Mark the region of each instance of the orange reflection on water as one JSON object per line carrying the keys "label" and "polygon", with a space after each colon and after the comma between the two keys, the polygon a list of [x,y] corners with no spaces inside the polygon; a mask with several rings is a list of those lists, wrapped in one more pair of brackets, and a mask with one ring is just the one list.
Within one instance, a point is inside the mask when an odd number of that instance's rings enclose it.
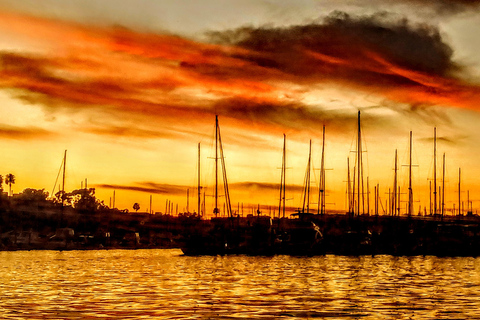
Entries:
{"label": "orange reflection on water", "polygon": [[275,256],[271,257],[225,256],[187,257],[175,250],[119,250],[58,252],[54,251],[0,252],[0,289],[3,294],[0,317],[11,319],[105,319],[128,318],[293,318],[304,319],[315,317],[384,319],[391,318],[426,319],[433,318],[471,318],[480,316],[480,266],[478,258],[456,258],[372,256],[349,257],[332,255],[312,257]]}

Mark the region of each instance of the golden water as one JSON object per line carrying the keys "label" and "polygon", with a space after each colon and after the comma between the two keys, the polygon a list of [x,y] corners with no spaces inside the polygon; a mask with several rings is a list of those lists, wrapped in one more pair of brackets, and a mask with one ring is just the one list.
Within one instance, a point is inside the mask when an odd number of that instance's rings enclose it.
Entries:
{"label": "golden water", "polygon": [[344,319],[480,319],[480,258],[453,258],[372,256],[352,257],[337,256],[301,257],[280,256],[268,257],[228,256],[208,257],[186,257],[178,250],[105,250],[101,251],[36,251],[0,252],[0,319],[236,319],[262,318],[267,319],[309,319],[313,318]]}

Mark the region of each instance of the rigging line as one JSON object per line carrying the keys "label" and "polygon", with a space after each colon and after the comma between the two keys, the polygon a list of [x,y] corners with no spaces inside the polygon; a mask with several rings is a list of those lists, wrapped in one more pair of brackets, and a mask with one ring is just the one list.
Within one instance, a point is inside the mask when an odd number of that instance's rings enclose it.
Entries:
{"label": "rigging line", "polygon": [[54,186],[52,192],[52,196],[54,196],[55,189],[58,181],[58,179],[62,170],[62,168],[64,164],[64,158],[62,158],[62,161],[57,175]]}
{"label": "rigging line", "polygon": [[224,189],[226,201],[227,210],[227,214],[229,217],[233,217],[231,205],[230,197],[227,178],[225,162],[224,157],[223,147],[221,138],[220,129],[220,128],[217,121],[218,138],[220,150],[221,162],[223,174]]}

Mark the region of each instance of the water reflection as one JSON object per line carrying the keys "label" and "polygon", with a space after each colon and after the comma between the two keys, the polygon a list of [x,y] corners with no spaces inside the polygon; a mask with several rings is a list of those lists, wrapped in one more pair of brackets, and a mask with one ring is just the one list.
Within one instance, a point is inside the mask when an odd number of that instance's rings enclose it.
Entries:
{"label": "water reflection", "polygon": [[300,319],[315,318],[421,319],[480,318],[480,268],[478,258],[457,258],[368,256],[354,257],[336,256],[302,257],[281,256],[267,257],[230,256],[222,257],[184,257],[179,250],[111,250],[107,251],[81,251],[59,252],[52,251],[0,252],[0,290],[1,294],[0,319],[78,319],[155,318],[172,319],[193,318],[201,319],[270,318]]}

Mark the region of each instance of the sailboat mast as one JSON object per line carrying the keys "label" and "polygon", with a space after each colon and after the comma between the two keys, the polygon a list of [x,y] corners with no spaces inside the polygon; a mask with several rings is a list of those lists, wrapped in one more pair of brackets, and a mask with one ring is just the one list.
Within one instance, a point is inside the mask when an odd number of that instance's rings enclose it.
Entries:
{"label": "sailboat mast", "polygon": [[413,199],[412,180],[412,131],[410,131],[409,158],[409,186],[408,190],[409,190],[408,210],[408,215],[411,216],[413,211]]}
{"label": "sailboat mast", "polygon": [[66,169],[66,157],[67,151],[66,149],[64,153],[63,164],[63,174],[62,181],[61,200],[61,204],[60,221],[60,225],[64,224],[63,223],[64,206],[65,198],[65,187]]}
{"label": "sailboat mast", "polygon": [[391,188],[389,188],[388,191],[388,203],[389,207],[388,205],[389,214],[392,215],[393,215],[392,210],[393,206],[392,201]]}
{"label": "sailboat mast", "polygon": [[394,182],[393,191],[394,189],[393,196],[393,201],[392,214],[394,217],[397,213],[397,178],[398,164],[397,149],[395,149],[395,165],[394,172],[395,170],[394,177]]}
{"label": "sailboat mast", "polygon": [[286,205],[285,200],[286,202],[286,138],[284,133],[284,139],[283,158],[283,218],[285,218]]}
{"label": "sailboat mast", "polygon": [[467,190],[467,215],[473,211],[473,207],[471,211],[470,197],[469,194],[469,190]]}
{"label": "sailboat mast", "polygon": [[198,183],[197,190],[198,188],[197,199],[197,211],[199,216],[200,216],[201,210],[201,190],[200,175],[201,169],[200,164],[201,166],[201,160],[200,155],[201,157],[200,147],[200,143],[198,143]]}
{"label": "sailboat mast", "polygon": [[310,138],[309,149],[309,155],[308,159],[307,168],[305,179],[305,192],[303,206],[303,212],[305,212],[305,206],[307,214],[309,212],[310,194],[310,181],[311,161],[311,140]]}
{"label": "sailboat mast", "polygon": [[[458,189],[458,214],[461,215],[461,168],[459,168],[459,172]],[[467,207],[468,209],[468,204]]]}
{"label": "sailboat mast", "polygon": [[350,170],[349,161],[349,157],[347,157],[347,194],[348,208],[348,212],[351,213],[353,212],[352,199],[352,197],[351,192],[352,194],[351,185]]}
{"label": "sailboat mast", "polygon": [[367,215],[370,215],[370,208],[369,193],[370,193],[369,190],[369,178],[367,175],[366,179],[367,189],[366,195],[367,193]]}
{"label": "sailboat mast", "polygon": [[354,216],[356,211],[358,213],[357,207],[358,203],[358,202],[355,201],[356,182],[356,168],[354,165],[353,172],[353,178],[352,195],[352,205]]}
{"label": "sailboat mast", "polygon": [[399,217],[400,213],[400,209],[401,197],[401,188],[402,187],[398,186],[398,190],[397,203],[397,214]]}
{"label": "sailboat mast", "polygon": [[215,138],[215,191],[214,195],[215,199],[215,205],[214,212],[216,218],[218,213],[219,212],[218,205],[218,129],[219,125],[218,124],[218,115],[216,115],[216,119]]}
{"label": "sailboat mast", "polygon": [[434,215],[437,214],[437,181],[436,176],[437,170],[436,166],[437,166],[436,147],[436,127],[434,127],[434,179],[433,177],[434,183],[434,193],[433,191],[434,197],[434,202],[433,200],[434,206]]}
{"label": "sailboat mast", "polygon": [[325,138],[325,125],[323,125],[323,134],[322,149],[321,162],[319,188],[319,202],[318,200],[319,205],[319,209],[317,213],[324,214],[325,212],[325,177],[324,158]]}
{"label": "sailboat mast", "polygon": [[442,186],[442,192],[441,196],[442,196],[441,200],[442,200],[441,209],[442,219],[444,215],[444,207],[445,201],[444,203],[445,197],[444,198],[445,192],[445,152],[443,155],[443,169]]}
{"label": "sailboat mast", "polygon": [[431,216],[432,213],[432,186],[431,181],[429,181],[429,212]]}
{"label": "sailboat mast", "polygon": [[308,171],[307,188],[307,213],[309,212],[310,196],[310,184],[311,180],[310,176],[311,172],[311,147],[312,143],[310,138],[309,148],[309,152],[308,167]]}
{"label": "sailboat mast", "polygon": [[360,205],[361,190],[360,181],[362,172],[361,171],[362,154],[361,137],[361,132],[360,115],[360,111],[358,111],[358,118],[357,147],[357,182],[358,180],[357,187],[357,207],[358,205],[357,215],[360,215],[360,209],[361,203]]}
{"label": "sailboat mast", "polygon": [[227,176],[225,163],[225,159],[223,151],[223,147],[221,139],[220,129],[218,123],[218,116],[216,121],[217,127],[218,137],[218,141],[220,149],[221,162],[222,168],[223,180],[225,196],[224,210],[225,212],[225,206],[227,213],[228,217],[233,218],[232,209],[229,193],[229,192]]}
{"label": "sailboat mast", "polygon": [[282,155],[281,182],[280,187],[279,208],[279,218],[282,212],[282,204],[283,206],[283,218],[285,218],[285,173],[286,169],[285,164],[286,164],[285,159],[286,153],[285,149],[286,147],[286,136],[287,135],[283,134],[283,150]]}
{"label": "sailboat mast", "polygon": [[64,153],[63,166],[63,170],[62,187],[62,206],[64,205],[64,201],[65,197],[64,196],[65,188],[66,170],[66,159],[67,151],[66,149]]}

